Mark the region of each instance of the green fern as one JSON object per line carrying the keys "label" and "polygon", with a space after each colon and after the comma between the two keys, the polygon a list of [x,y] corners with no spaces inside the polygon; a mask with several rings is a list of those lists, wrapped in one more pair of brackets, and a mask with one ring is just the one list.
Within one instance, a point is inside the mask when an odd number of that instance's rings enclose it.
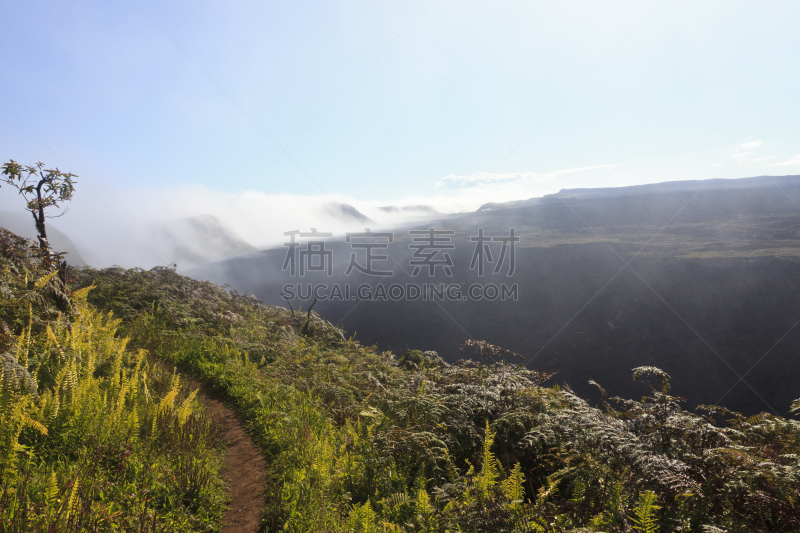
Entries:
{"label": "green fern", "polygon": [[488,499],[490,491],[496,484],[500,474],[496,457],[491,450],[496,434],[491,430],[487,419],[485,429],[485,435],[483,444],[481,472],[475,477],[474,484],[476,494]]}
{"label": "green fern", "polygon": [[502,492],[509,502],[509,507],[515,511],[521,509],[525,494],[524,487],[525,477],[521,469],[521,464],[517,462],[506,480],[501,483]]}
{"label": "green fern", "polygon": [[378,515],[373,509],[369,501],[367,501],[359,507],[358,503],[354,505],[349,516],[348,523],[350,530],[356,533],[377,533],[378,529]]}
{"label": "green fern", "polygon": [[656,505],[657,497],[652,491],[646,491],[640,495],[639,502],[634,511],[636,518],[631,519],[635,524],[632,529],[646,533],[655,533],[660,529],[655,517],[656,511],[661,507]]}

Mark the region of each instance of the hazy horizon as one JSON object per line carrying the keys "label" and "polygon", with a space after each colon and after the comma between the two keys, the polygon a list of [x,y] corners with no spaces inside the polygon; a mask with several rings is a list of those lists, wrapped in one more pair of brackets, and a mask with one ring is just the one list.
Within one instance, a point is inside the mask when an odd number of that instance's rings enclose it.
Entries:
{"label": "hazy horizon", "polygon": [[[257,249],[282,248],[286,238],[283,232],[295,229],[307,230],[313,227],[332,233],[334,238],[343,238],[346,232],[395,229],[419,222],[439,222],[449,217],[471,213],[486,202],[506,202],[477,195],[471,202],[461,202],[459,211],[447,210],[455,202],[447,198],[429,198],[415,197],[392,201],[363,201],[343,196],[328,196],[270,195],[251,191],[239,197],[200,187],[168,189],[154,196],[152,191],[130,189],[124,195],[129,201],[115,209],[96,195],[83,198],[78,194],[64,216],[49,219],[48,226],[64,232],[73,241],[79,254],[92,266],[105,267],[113,265],[148,268],[176,261],[185,268],[186,254],[196,245],[203,231],[211,232],[218,226],[228,229],[238,238]],[[6,213],[12,213],[19,218],[27,218],[20,196],[10,196],[0,207],[0,218]],[[360,221],[345,214],[331,215],[325,207],[335,204],[349,205],[368,218],[368,222]],[[412,207],[431,206],[432,211],[387,211],[381,207]],[[210,217],[191,229],[176,222],[205,216]],[[159,234],[170,228],[175,242],[166,243]],[[28,237],[34,238],[35,228],[31,219]],[[227,209],[235,200],[238,209]],[[508,201],[531,199],[527,197],[518,197]]]}

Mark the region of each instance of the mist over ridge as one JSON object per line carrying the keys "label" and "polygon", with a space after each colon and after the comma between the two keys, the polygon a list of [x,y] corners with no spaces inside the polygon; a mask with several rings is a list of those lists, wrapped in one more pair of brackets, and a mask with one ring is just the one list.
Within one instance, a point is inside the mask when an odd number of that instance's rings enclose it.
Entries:
{"label": "mist over ridge", "polygon": [[[348,301],[332,299],[318,301],[313,309],[332,322],[358,334],[362,342],[399,352],[406,348],[433,349],[450,362],[465,356],[457,347],[467,338],[479,338],[515,350],[531,360],[531,365],[560,372],[555,379],[567,383],[585,397],[593,394],[587,380],[594,379],[615,394],[635,394],[635,387],[623,377],[634,366],[654,365],[672,374],[677,393],[700,403],[717,403],[749,413],[770,409],[783,414],[797,392],[789,377],[800,348],[800,334],[790,332],[757,366],[753,366],[800,316],[800,236],[800,176],[654,184],[635,188],[567,190],[533,201],[513,202],[395,231],[395,244],[382,251],[400,266],[384,284],[441,284],[457,286],[463,292],[476,283],[517,283],[519,298],[515,301],[407,300]],[[295,277],[282,270],[288,253],[285,245],[187,271],[188,275],[229,285],[274,305],[286,305],[280,294],[288,282],[297,288],[293,306],[307,308],[313,300],[300,298],[307,285],[376,285],[383,279],[352,272],[345,276],[354,249],[339,235],[327,240],[332,256],[332,277],[310,271]],[[409,264],[410,229],[422,231],[435,224],[437,229],[452,231],[452,278],[441,273],[413,276]],[[507,235],[512,226],[520,240],[516,247],[516,269],[510,278],[488,272],[481,278],[471,266],[479,227],[488,235]]]}

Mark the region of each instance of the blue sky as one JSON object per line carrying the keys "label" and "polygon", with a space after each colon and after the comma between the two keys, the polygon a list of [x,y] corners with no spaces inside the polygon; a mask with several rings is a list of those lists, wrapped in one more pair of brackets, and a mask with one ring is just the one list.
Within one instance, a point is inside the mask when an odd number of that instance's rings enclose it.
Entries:
{"label": "blue sky", "polygon": [[333,198],[364,206],[428,202],[445,212],[475,209],[480,203],[538,196],[564,188],[614,186],[684,179],[800,174],[800,31],[800,4],[793,2],[587,1],[493,2],[409,0],[401,2],[258,2],[118,0],[63,2],[3,2],[0,11],[5,28],[0,54],[0,157],[26,163],[41,159],[80,175],[86,195],[125,218],[138,216],[131,199],[160,197],[170,200],[156,209],[182,214],[228,209],[232,202],[255,202],[244,210],[259,211],[258,202]]}

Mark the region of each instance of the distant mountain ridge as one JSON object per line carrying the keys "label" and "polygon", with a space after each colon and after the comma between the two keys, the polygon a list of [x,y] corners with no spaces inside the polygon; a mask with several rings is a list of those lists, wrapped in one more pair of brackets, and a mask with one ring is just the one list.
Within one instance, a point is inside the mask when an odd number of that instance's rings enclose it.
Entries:
{"label": "distant mountain ridge", "polygon": [[331,202],[321,206],[321,212],[327,216],[341,222],[355,222],[358,224],[372,224],[375,222],[352,206],[344,203]]}
{"label": "distant mountain ridge", "polygon": [[748,178],[695,180],[673,181],[649,184],[619,187],[563,189],[556,193],[530,199],[505,202],[493,202],[485,204],[478,208],[478,212],[491,210],[520,208],[545,204],[567,199],[583,199],[604,198],[695,191],[727,190],[757,188],[762,187],[800,184],[800,175],[785,175],[783,176],[761,176]]}

